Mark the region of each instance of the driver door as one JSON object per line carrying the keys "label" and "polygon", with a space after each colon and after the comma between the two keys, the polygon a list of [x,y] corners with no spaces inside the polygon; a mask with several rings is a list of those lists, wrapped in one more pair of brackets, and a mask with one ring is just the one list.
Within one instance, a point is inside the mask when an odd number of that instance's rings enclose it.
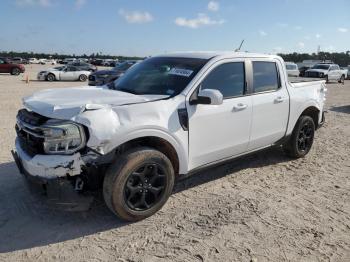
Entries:
{"label": "driver door", "polygon": [[248,147],[250,133],[252,113],[252,101],[251,96],[246,96],[246,70],[244,61],[235,60],[231,62],[222,62],[214,67],[205,77],[195,92],[199,89],[218,89],[223,95],[223,103],[220,105],[200,104],[196,105],[187,104],[189,119],[189,168],[191,169],[213,162],[244,153]]}

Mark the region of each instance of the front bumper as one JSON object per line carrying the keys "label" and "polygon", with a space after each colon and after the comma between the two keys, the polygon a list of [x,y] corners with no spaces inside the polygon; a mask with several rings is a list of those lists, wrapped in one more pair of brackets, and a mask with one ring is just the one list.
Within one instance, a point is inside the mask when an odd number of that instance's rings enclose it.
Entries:
{"label": "front bumper", "polygon": [[37,76],[37,80],[46,80],[46,75],[42,74],[38,74]]}
{"label": "front bumper", "polygon": [[93,200],[93,197],[80,192],[79,183],[80,181],[78,176],[81,172],[81,167],[83,164],[79,153],[71,156],[51,155],[37,155],[33,157],[29,156],[20,146],[19,142],[16,140],[16,152],[12,151],[12,155],[19,170],[26,180],[30,190],[35,195],[40,195],[40,200],[48,203],[51,207],[71,211],[80,211],[87,210],[90,206]]}
{"label": "front bumper", "polygon": [[105,83],[104,79],[100,79],[96,78],[95,79],[89,78],[88,85],[93,86],[101,86],[105,84]]}

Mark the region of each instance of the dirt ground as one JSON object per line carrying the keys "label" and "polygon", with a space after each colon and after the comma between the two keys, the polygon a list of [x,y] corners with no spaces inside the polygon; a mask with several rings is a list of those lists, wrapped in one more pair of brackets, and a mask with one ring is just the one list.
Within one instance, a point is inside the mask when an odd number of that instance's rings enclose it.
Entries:
{"label": "dirt ground", "polygon": [[[0,75],[0,143],[1,148],[0,157],[0,261],[184,261],[350,261],[350,80],[344,85],[328,84],[326,125],[316,132],[316,138],[312,151],[304,159],[292,160],[286,157],[278,150],[271,150],[240,159],[221,166],[207,170],[178,183],[175,192],[162,210],[155,215],[141,222],[130,224],[122,222],[113,216],[100,198],[96,200],[91,210],[86,212],[72,213],[51,210],[31,196],[11,157],[10,151],[14,146],[15,133],[14,128],[17,110],[21,108],[21,98],[41,89],[48,88],[83,85],[78,82],[58,82],[52,83],[32,81],[27,85],[23,80],[24,76]],[[34,79],[37,72],[45,66],[27,66],[30,78]]]}

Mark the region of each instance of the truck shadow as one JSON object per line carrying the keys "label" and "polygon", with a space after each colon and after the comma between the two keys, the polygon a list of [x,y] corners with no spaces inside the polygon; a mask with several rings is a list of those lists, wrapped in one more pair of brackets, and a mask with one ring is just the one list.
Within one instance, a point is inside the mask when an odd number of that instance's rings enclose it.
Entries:
{"label": "truck shadow", "polygon": [[337,112],[350,114],[350,105],[346,105],[344,106],[340,106],[332,107],[328,110],[332,111]]}
{"label": "truck shadow", "polygon": [[[51,209],[36,197],[31,195],[14,162],[0,164],[0,230],[0,253],[8,252],[53,244],[110,230],[125,226],[129,224],[121,221],[112,214],[105,205],[101,194],[98,194],[90,210],[83,212],[67,212]],[[286,157],[278,150],[270,150],[269,154],[259,153],[235,160],[197,173],[192,176],[177,181],[174,191],[175,194],[202,184],[219,179],[228,175],[248,168],[259,167],[289,161],[290,159]],[[152,223],[153,222],[147,221],[138,223]],[[139,225],[137,228],[141,230],[143,229]]]}

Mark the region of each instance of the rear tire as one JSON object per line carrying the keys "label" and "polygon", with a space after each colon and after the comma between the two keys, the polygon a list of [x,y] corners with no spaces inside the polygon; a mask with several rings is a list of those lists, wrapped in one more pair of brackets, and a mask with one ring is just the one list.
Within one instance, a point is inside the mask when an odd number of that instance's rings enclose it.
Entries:
{"label": "rear tire", "polygon": [[16,76],[20,74],[20,72],[21,72],[19,68],[16,67],[11,70],[11,75],[16,75]]}
{"label": "rear tire", "polygon": [[112,212],[122,219],[128,221],[137,221],[149,217],[161,209],[168,199],[172,192],[174,184],[175,176],[173,167],[170,161],[165,155],[158,151],[151,148],[142,147],[131,150],[118,157],[116,161],[110,166],[106,173],[103,184],[103,193],[106,204]]}
{"label": "rear tire", "polygon": [[55,75],[51,73],[49,74],[48,74],[46,78],[48,82],[49,81],[50,82],[55,81]]}
{"label": "rear tire", "polygon": [[293,158],[299,158],[303,157],[308,154],[312,146],[314,138],[315,128],[315,124],[312,118],[309,116],[302,115],[297,122],[295,126],[292,134],[289,140],[283,147],[284,150],[287,155]]}
{"label": "rear tire", "polygon": [[83,74],[79,76],[79,81],[84,82],[87,80],[87,76]]}

